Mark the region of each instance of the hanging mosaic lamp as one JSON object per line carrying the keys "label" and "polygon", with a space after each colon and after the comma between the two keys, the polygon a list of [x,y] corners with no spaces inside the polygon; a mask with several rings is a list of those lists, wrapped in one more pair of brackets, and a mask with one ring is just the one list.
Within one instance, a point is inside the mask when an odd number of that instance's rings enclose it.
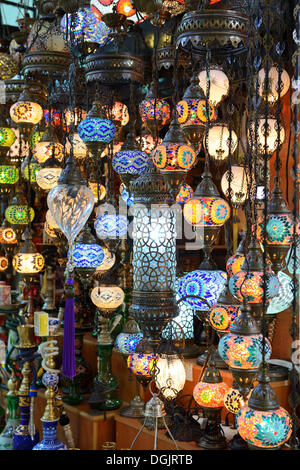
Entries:
{"label": "hanging mosaic lamp", "polygon": [[91,0],[90,7],[91,5],[91,10],[99,22],[100,20],[106,21],[106,16],[112,13],[121,15],[125,17],[132,22],[137,23],[142,20],[143,16],[138,13],[135,6],[135,2],[132,0]]}
{"label": "hanging mosaic lamp", "polygon": [[127,232],[129,223],[126,216],[122,214],[112,213],[108,210],[105,209],[105,205],[102,209],[100,205],[100,212],[96,218],[94,224],[97,236],[100,240],[119,239],[127,236]]}
{"label": "hanging mosaic lamp", "polygon": [[4,121],[0,122],[0,155],[4,157],[7,153],[10,147],[13,145],[16,140],[16,135],[12,129],[6,126],[6,124]]}
{"label": "hanging mosaic lamp", "polygon": [[54,156],[48,159],[41,165],[39,170],[36,176],[36,182],[39,187],[47,192],[57,186],[59,178],[62,172],[62,169],[58,161]]}
{"label": "hanging mosaic lamp", "polygon": [[[262,361],[263,336],[260,332],[260,328],[252,315],[249,305],[244,301],[240,308],[241,312],[233,324],[230,328],[230,332],[221,337],[218,347],[218,351],[221,357],[229,367],[232,373],[239,390],[246,400],[251,390],[252,384],[256,376]],[[267,338],[265,340],[265,357],[267,361],[271,355],[271,346]]]}
{"label": "hanging mosaic lamp", "polygon": [[79,237],[76,240],[74,245],[73,258],[75,268],[78,273],[82,273],[82,271],[86,272],[87,270],[88,274],[93,274],[95,270],[102,262],[104,258],[104,252],[102,247],[96,243],[96,239],[92,234],[90,229],[88,225],[86,225]]}
{"label": "hanging mosaic lamp", "polygon": [[[198,79],[197,74],[194,73],[191,79],[191,83],[185,92],[182,100],[178,102],[176,107],[177,113],[177,119],[182,128],[182,129],[187,140],[197,153],[200,152],[203,133],[204,135],[205,126],[208,121],[206,105],[206,101]],[[212,105],[208,102],[209,116],[209,121],[215,121],[217,117],[216,111]]]}
{"label": "hanging mosaic lamp", "polygon": [[155,140],[158,136],[159,132],[170,120],[170,107],[168,103],[165,99],[156,98],[157,94],[155,92],[155,86],[153,81],[150,86],[149,90],[145,98],[141,103],[139,107],[140,114],[142,121],[147,127],[151,134]]}
{"label": "hanging mosaic lamp", "polygon": [[186,139],[174,113],[174,115],[168,131],[164,138],[162,143],[155,148],[152,153],[152,158],[155,165],[161,172],[164,178],[169,184],[171,194],[175,200],[180,185],[183,183],[187,173],[196,163],[196,153],[190,146],[186,144]]}
{"label": "hanging mosaic lamp", "polygon": [[257,221],[257,238],[263,245],[264,241],[264,234],[266,229],[266,251],[271,261],[273,269],[275,273],[279,272],[282,268],[288,251],[292,243],[294,226],[291,213],[282,197],[282,192],[280,188],[279,178],[276,178],[272,196],[268,208],[268,213],[265,229],[264,217],[259,217]]}
{"label": "hanging mosaic lamp", "polygon": [[229,276],[230,277],[237,273],[237,272],[241,271],[241,267],[245,259],[244,248],[245,241],[245,237],[243,237],[237,249],[235,254],[228,258],[226,265],[226,270]]}
{"label": "hanging mosaic lamp", "polygon": [[77,130],[80,137],[95,158],[101,155],[107,144],[112,142],[116,134],[116,128],[113,122],[107,119],[103,108],[101,105],[99,95],[96,94],[91,110],[88,113],[86,118],[79,123]]}
{"label": "hanging mosaic lamp", "polygon": [[61,21],[61,30],[66,38],[70,33],[73,38],[74,43],[84,55],[90,54],[96,51],[99,46],[103,46],[110,42],[109,34],[110,30],[103,21],[96,18],[92,10],[88,7],[79,7],[77,11],[71,15],[72,14],[65,14]]}
{"label": "hanging mosaic lamp", "polygon": [[0,169],[0,193],[2,194],[11,192],[13,187],[19,180],[19,169],[13,165],[11,165],[8,157],[4,157],[1,162]]}
{"label": "hanging mosaic lamp", "polygon": [[43,117],[43,110],[41,106],[33,101],[30,95],[29,88],[29,83],[26,82],[24,89],[19,98],[17,102],[11,106],[10,111],[10,117],[28,138],[34,126],[35,125],[40,122]]}
{"label": "hanging mosaic lamp", "polygon": [[137,323],[133,318],[134,317],[129,317],[124,326],[121,333],[118,334],[115,340],[115,346],[118,351],[122,354],[126,356],[134,353],[138,343],[142,340],[143,334],[140,330]]}
{"label": "hanging mosaic lamp", "polygon": [[277,276],[268,267],[268,271],[264,275],[263,256],[262,252],[255,237],[252,235],[248,253],[241,267],[241,271],[238,272],[231,277],[229,283],[229,287],[231,294],[241,302],[245,298],[250,305],[253,313],[258,320],[261,318],[263,309],[264,291],[265,286],[265,300],[267,304],[268,302],[279,293],[279,281]]}
{"label": "hanging mosaic lamp", "polygon": [[33,208],[29,207],[26,199],[22,192],[21,188],[18,188],[16,195],[13,198],[10,205],[6,208],[5,212],[5,216],[6,220],[10,223],[17,234],[19,240],[24,230],[26,225],[33,221],[35,214]]}
{"label": "hanging mosaic lamp", "polygon": [[90,295],[92,301],[95,306],[101,310],[114,310],[122,305],[125,295],[123,290],[119,287],[115,285],[101,285],[93,288]]}
{"label": "hanging mosaic lamp", "polygon": [[129,188],[129,184],[146,170],[150,163],[150,157],[145,153],[141,151],[133,135],[129,132],[125,142],[122,147],[120,151],[115,154],[112,159],[112,167],[120,176],[127,189]]}
{"label": "hanging mosaic lamp", "polygon": [[32,279],[32,276],[39,273],[44,267],[45,262],[43,256],[39,253],[37,251],[32,241],[30,231],[27,226],[24,236],[25,240],[21,247],[19,252],[13,257],[12,263],[14,269],[24,277],[25,282]]}
{"label": "hanging mosaic lamp", "polygon": [[57,159],[58,162],[62,162],[64,157],[64,149],[63,145],[59,143],[56,133],[53,127],[50,124],[47,128],[41,139],[34,147],[33,152],[33,156],[38,163],[45,163],[48,159],[53,158]]}
{"label": "hanging mosaic lamp", "polygon": [[224,398],[229,389],[228,385],[224,382],[220,373],[213,364],[209,363],[200,382],[195,385],[193,392],[193,396],[196,402],[203,410],[204,415],[207,419],[207,423],[202,436],[198,442],[198,446],[204,449],[211,449],[218,450],[225,449],[227,446],[225,437],[221,430],[221,411],[224,405]]}
{"label": "hanging mosaic lamp", "polygon": [[199,269],[186,274],[186,275],[179,279],[177,291],[179,298],[184,298],[183,303],[188,306],[196,310],[204,311],[208,311],[210,307],[216,304],[219,296],[223,289],[227,278],[226,273],[219,270],[204,270]]}
{"label": "hanging mosaic lamp", "polygon": [[240,313],[240,304],[230,293],[228,287],[228,283],[226,282],[225,286],[218,299],[217,303],[212,306],[209,310],[207,316],[209,322],[211,326],[218,334],[218,335],[222,335],[229,332],[231,327]]}
{"label": "hanging mosaic lamp", "polygon": [[184,218],[195,228],[199,227],[201,229],[195,232],[199,238],[200,237],[205,256],[202,266],[208,266],[213,264],[210,255],[213,245],[217,238],[220,229],[229,218],[230,216],[230,207],[226,200],[222,199],[219,194],[218,190],[212,180],[208,165],[208,161],[206,160],[204,171],[202,174],[202,180],[197,187],[193,197],[184,207]]}
{"label": "hanging mosaic lamp", "polygon": [[250,449],[261,450],[280,449],[283,444],[290,438],[292,431],[292,421],[290,416],[284,408],[280,407],[278,399],[276,394],[269,384],[270,380],[266,372],[264,367],[259,378],[259,382],[252,392],[248,402],[237,414],[236,419],[238,430],[242,438],[247,442]]}

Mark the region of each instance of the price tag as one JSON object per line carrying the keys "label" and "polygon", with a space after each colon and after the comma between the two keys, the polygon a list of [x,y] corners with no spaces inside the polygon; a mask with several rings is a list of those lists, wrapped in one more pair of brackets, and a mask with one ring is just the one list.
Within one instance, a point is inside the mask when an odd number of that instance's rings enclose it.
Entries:
{"label": "price tag", "polygon": [[38,312],[34,312],[34,325],[35,335],[41,337],[50,335],[49,334],[49,324],[48,313],[41,311],[36,311]]}

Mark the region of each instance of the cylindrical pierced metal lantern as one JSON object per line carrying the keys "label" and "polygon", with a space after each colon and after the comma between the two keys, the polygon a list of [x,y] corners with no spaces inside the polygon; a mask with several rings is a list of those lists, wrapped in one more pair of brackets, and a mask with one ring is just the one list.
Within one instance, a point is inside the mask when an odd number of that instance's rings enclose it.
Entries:
{"label": "cylindrical pierced metal lantern", "polygon": [[133,243],[133,294],[130,312],[136,319],[141,329],[145,335],[154,339],[157,338],[165,323],[169,318],[173,318],[178,315],[174,290],[176,271],[176,236],[175,213],[165,202],[169,195],[168,185],[152,163],[149,168],[131,186],[134,197]]}

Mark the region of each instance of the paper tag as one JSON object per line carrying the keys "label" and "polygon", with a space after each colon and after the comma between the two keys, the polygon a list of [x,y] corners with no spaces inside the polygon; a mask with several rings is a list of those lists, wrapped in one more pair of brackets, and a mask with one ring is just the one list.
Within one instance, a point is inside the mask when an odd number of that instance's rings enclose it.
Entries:
{"label": "paper tag", "polygon": [[35,335],[41,337],[50,335],[49,334],[49,324],[48,313],[41,311],[36,311],[38,312],[34,312],[34,327]]}

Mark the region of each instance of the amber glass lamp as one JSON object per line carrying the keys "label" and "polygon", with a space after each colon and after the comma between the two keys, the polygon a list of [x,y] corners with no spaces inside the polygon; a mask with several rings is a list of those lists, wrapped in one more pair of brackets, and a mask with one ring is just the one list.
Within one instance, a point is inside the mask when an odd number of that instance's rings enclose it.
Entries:
{"label": "amber glass lamp", "polygon": [[45,262],[43,256],[39,253],[37,251],[32,241],[32,238],[29,229],[27,228],[24,235],[25,240],[21,247],[19,252],[13,257],[13,266],[16,271],[23,276],[25,282],[31,282],[34,278],[34,276],[40,272],[44,267]]}
{"label": "amber glass lamp", "polygon": [[35,125],[40,122],[43,116],[43,110],[41,106],[37,103],[33,101],[30,95],[29,86],[28,81],[25,85],[24,89],[19,98],[18,102],[12,105],[10,109],[10,114],[11,118],[21,130],[26,137],[30,137],[29,136],[32,130]]}
{"label": "amber glass lamp", "polygon": [[64,149],[63,145],[59,143],[54,129],[50,124],[46,130],[41,139],[34,147],[33,151],[33,155],[35,159],[38,163],[42,163],[46,162],[49,158],[55,158],[58,162],[62,162],[64,155]]}

